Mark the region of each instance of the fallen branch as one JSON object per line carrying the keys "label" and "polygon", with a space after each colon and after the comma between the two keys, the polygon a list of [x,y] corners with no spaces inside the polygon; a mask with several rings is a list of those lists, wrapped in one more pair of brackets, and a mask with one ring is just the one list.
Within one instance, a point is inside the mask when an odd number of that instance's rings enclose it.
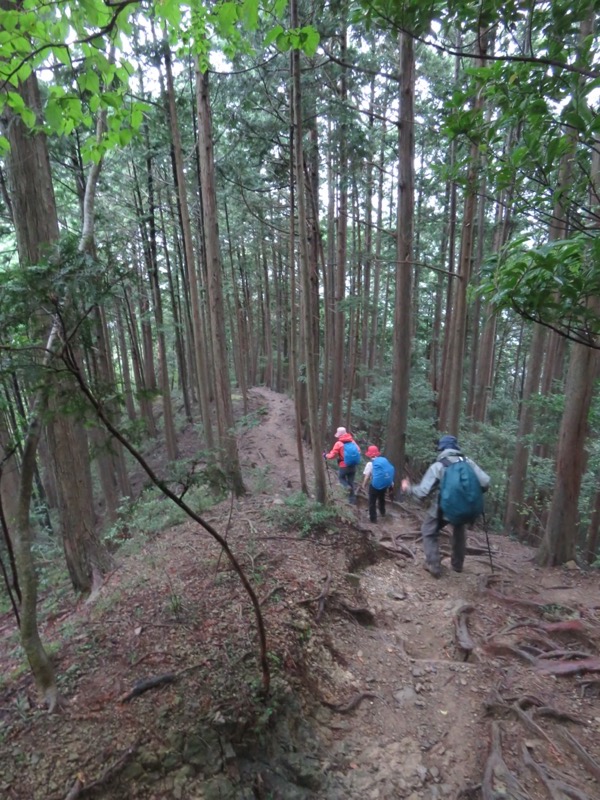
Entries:
{"label": "fallen branch", "polygon": [[178,676],[174,673],[168,673],[163,675],[158,676],[137,682],[132,689],[132,690],[119,698],[119,703],[125,703],[153,688],[164,685],[173,683]]}
{"label": "fallen branch", "polygon": [[103,772],[99,778],[86,785],[84,783],[80,772],[75,782],[63,800],[77,800],[89,796],[97,789],[106,785],[121,771],[137,750],[142,738],[138,738],[118,759]]}
{"label": "fallen branch", "polygon": [[380,695],[374,692],[367,691],[356,694],[349,702],[342,704],[337,704],[322,700],[322,704],[334,711],[338,713],[348,713],[357,707],[364,699],[371,698],[375,698],[382,699]]}

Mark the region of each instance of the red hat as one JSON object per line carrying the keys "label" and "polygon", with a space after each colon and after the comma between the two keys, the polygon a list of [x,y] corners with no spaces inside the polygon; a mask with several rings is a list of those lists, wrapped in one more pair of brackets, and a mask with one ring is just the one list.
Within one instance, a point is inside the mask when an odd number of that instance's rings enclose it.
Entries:
{"label": "red hat", "polygon": [[379,450],[377,446],[373,445],[370,445],[366,451],[366,456],[369,458],[373,458],[377,457],[381,455]]}

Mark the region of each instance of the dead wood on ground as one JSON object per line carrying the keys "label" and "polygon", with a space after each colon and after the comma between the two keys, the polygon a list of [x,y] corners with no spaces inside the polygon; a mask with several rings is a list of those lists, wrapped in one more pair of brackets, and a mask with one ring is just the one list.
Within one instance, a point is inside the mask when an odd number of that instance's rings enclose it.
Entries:
{"label": "dead wood on ground", "polygon": [[321,701],[323,705],[338,713],[348,713],[357,707],[364,699],[373,698],[382,699],[380,695],[374,692],[366,691],[357,694],[346,703],[340,703],[338,704],[323,700]]}

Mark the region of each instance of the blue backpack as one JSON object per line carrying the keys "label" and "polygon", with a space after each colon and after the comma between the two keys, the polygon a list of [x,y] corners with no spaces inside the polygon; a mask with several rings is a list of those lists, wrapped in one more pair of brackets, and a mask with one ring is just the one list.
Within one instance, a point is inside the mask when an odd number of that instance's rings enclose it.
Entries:
{"label": "blue backpack", "polygon": [[379,490],[386,489],[391,486],[394,480],[395,469],[389,460],[382,456],[372,459],[372,473],[371,484],[375,490]]}
{"label": "blue backpack", "polygon": [[343,453],[343,460],[346,466],[354,466],[360,464],[360,450],[355,442],[351,441],[352,442],[345,442],[343,446],[344,448]]}
{"label": "blue backpack", "polygon": [[445,468],[441,481],[439,503],[443,518],[453,525],[460,525],[474,522],[483,512],[484,506],[482,489],[474,470],[463,456],[457,462],[451,462],[446,458],[441,461]]}

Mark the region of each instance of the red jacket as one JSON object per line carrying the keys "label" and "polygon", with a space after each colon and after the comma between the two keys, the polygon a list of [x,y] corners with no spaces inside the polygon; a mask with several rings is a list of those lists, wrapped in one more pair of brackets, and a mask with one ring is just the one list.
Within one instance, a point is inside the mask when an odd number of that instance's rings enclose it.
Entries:
{"label": "red jacket", "polygon": [[344,450],[344,443],[355,441],[350,433],[345,433],[336,442],[329,453],[327,453],[325,457],[329,459],[337,458],[339,467],[345,467],[346,465],[343,460]]}

